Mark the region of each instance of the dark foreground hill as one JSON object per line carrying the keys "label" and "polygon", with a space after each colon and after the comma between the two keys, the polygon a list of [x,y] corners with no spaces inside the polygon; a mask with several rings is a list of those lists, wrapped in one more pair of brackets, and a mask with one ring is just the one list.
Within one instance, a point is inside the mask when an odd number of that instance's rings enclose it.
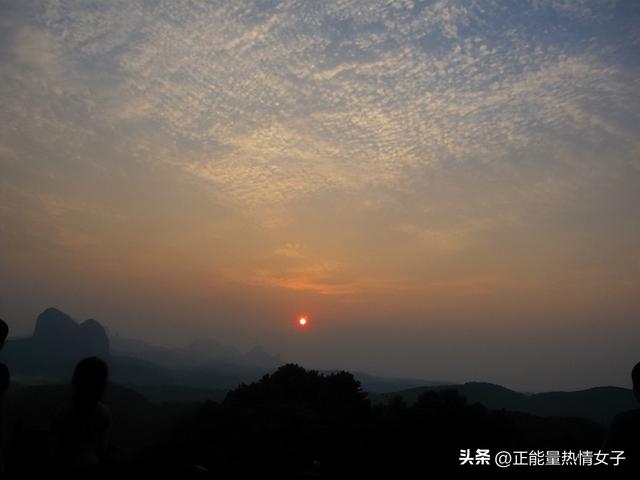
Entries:
{"label": "dark foreground hill", "polygon": [[[254,384],[241,386],[228,394],[222,402],[207,402],[193,419],[177,429],[171,438],[142,453],[132,464],[132,471],[151,475],[155,478],[184,478],[196,465],[202,478],[418,478],[444,471],[452,473],[463,471],[477,472],[472,466],[461,467],[459,461],[460,449],[521,450],[591,450],[601,448],[604,437],[604,427],[587,419],[557,417],[543,418],[523,413],[490,410],[479,404],[471,404],[455,390],[437,389],[424,391],[411,406],[397,399],[387,404],[372,405],[351,374],[344,372],[324,374],[287,364]],[[493,472],[497,467],[483,466],[482,473]],[[573,468],[555,467],[557,473]]]}
{"label": "dark foreground hill", "polygon": [[590,419],[607,426],[616,414],[637,407],[637,403],[631,390],[618,387],[598,387],[579,391],[567,392],[550,392],[531,394],[525,394],[508,389],[499,385],[479,382],[470,382],[465,384],[440,386],[428,386],[413,388],[392,393],[376,394],[369,394],[373,403],[383,403],[388,402],[395,397],[399,397],[409,404],[415,403],[420,396],[426,392],[442,389],[453,389],[465,397],[469,402],[481,404],[490,409],[516,411],[542,416],[548,416],[581,417]]}
{"label": "dark foreground hill", "polygon": [[[372,403],[355,378],[348,372],[319,373],[289,363],[254,383],[240,385],[218,401],[166,403],[150,402],[141,394],[117,385],[110,385],[104,401],[110,408],[113,424],[103,478],[163,478],[170,479],[207,478],[417,478],[438,472],[479,472],[473,465],[460,466],[460,451],[482,449],[516,451],[593,451],[603,448],[605,428],[597,422],[573,416],[543,417],[526,413],[491,409],[469,400],[458,390],[444,387],[424,389],[410,403],[394,396],[387,402]],[[34,478],[47,472],[47,430],[57,412],[69,401],[69,387],[57,385],[23,387],[14,385],[7,396],[8,427],[10,432],[7,466],[13,478]],[[600,474],[622,472],[601,466],[589,471]],[[551,467],[556,472],[581,471],[578,467]],[[504,398],[517,399],[519,394],[503,389]],[[481,466],[484,473],[497,471],[497,466]],[[480,386],[476,384],[468,387],[469,393]],[[519,475],[529,472],[511,470]]]}

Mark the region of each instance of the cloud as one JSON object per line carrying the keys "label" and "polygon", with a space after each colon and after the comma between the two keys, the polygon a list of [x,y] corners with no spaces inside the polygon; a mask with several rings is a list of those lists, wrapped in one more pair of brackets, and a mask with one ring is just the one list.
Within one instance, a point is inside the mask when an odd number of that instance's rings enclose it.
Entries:
{"label": "cloud", "polygon": [[306,257],[303,252],[303,248],[300,244],[296,243],[288,243],[283,246],[278,248],[274,251],[275,255],[276,255],[292,259],[302,259]]}
{"label": "cloud", "polygon": [[[187,176],[199,190],[206,183],[211,196],[280,235],[261,252],[291,262],[291,271],[254,273],[259,282],[284,285],[329,285],[337,263],[346,283],[364,285],[370,272],[357,272],[343,260],[350,255],[316,247],[347,230],[366,247],[372,249],[372,226],[393,214],[401,217],[388,222],[394,233],[411,239],[414,252],[439,252],[443,257],[457,256],[485,237],[589,200],[584,194],[593,178],[638,171],[640,109],[637,56],[628,45],[638,38],[637,12],[589,2],[481,2],[469,1],[216,3],[175,0],[91,2],[60,0],[37,3],[28,8],[19,2],[7,2],[1,47],[0,154],[12,170],[10,184],[46,183],[43,178],[82,182],[82,175],[103,179],[142,178],[169,171],[183,182]],[[305,216],[325,222],[314,233],[294,232]],[[451,220],[420,213],[413,205],[427,204]],[[342,223],[332,222],[342,209],[351,212]]]}
{"label": "cloud", "polygon": [[[110,2],[99,8],[79,1],[49,2],[34,27],[23,27],[14,40],[16,61],[39,68],[60,96],[66,84],[66,95],[78,101],[78,107],[101,115],[91,121],[113,128],[150,124],[164,131],[167,142],[179,142],[185,155],[150,154],[150,161],[166,161],[217,184],[238,202],[252,205],[285,203],[320,189],[351,189],[402,182],[408,169],[452,161],[472,162],[482,158],[499,157],[546,142],[563,140],[569,133],[587,141],[595,136],[636,145],[638,139],[614,117],[637,117],[634,88],[627,73],[582,37],[570,43],[545,39],[535,29],[535,16],[546,8],[601,22],[611,17],[592,17],[601,11],[571,2],[535,3],[527,11],[531,24],[503,21],[507,5],[454,1],[382,3],[359,2],[306,4],[284,2],[270,8],[248,2],[236,5],[193,4],[189,2]],[[36,119],[44,128],[80,127],[72,114],[60,109],[46,118],[41,110],[52,101],[41,100],[39,106],[20,96],[22,114]],[[115,80],[104,85],[82,75],[93,68]],[[600,107],[613,104],[618,106],[613,115]]]}

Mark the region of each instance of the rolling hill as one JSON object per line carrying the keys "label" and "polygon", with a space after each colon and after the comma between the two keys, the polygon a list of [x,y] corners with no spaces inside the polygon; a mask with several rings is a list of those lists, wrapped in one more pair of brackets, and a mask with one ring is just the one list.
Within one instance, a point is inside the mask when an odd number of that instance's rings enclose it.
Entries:
{"label": "rolling hill", "polygon": [[618,387],[597,387],[584,390],[568,392],[551,392],[528,394],[517,392],[496,384],[477,382],[470,382],[462,384],[429,386],[418,387],[390,393],[371,393],[370,398],[373,403],[385,403],[396,397],[401,397],[407,404],[413,404],[423,392],[438,389],[453,389],[465,396],[470,403],[479,403],[492,410],[502,410],[517,411],[542,416],[582,417],[591,419],[602,424],[608,424],[617,413],[639,407],[631,390]]}

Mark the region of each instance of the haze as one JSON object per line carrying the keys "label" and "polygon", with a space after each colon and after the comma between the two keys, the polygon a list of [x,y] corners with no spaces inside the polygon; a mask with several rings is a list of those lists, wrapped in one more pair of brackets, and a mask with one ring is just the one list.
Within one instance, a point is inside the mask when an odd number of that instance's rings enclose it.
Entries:
{"label": "haze", "polygon": [[[432,2],[341,2],[39,1],[0,0],[0,316],[10,323],[14,335],[31,333],[37,313],[53,305],[80,319],[96,317],[112,332],[170,346],[209,336],[246,348],[258,344],[306,367],[363,370],[376,374],[453,381],[491,381],[522,390],[571,389],[599,385],[629,385],[628,372],[637,359],[640,328],[640,3],[632,1]],[[296,329],[297,314],[310,315],[309,329]]]}

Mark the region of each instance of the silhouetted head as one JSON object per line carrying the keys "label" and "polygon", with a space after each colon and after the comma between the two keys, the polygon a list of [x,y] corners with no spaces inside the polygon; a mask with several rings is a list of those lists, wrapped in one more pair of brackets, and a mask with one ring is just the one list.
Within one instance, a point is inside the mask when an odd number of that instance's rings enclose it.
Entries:
{"label": "silhouetted head", "polygon": [[1,350],[5,342],[8,335],[9,329],[7,324],[1,319],[0,320],[0,348]]}
{"label": "silhouetted head", "polygon": [[637,400],[640,402],[640,362],[633,367],[632,372],[632,376],[633,390]]}
{"label": "silhouetted head", "polygon": [[83,359],[79,362],[75,369],[72,380],[72,384],[74,389],[74,403],[76,407],[90,408],[99,402],[103,395],[106,389],[108,377],[108,366],[104,361],[96,357],[91,357]]}

